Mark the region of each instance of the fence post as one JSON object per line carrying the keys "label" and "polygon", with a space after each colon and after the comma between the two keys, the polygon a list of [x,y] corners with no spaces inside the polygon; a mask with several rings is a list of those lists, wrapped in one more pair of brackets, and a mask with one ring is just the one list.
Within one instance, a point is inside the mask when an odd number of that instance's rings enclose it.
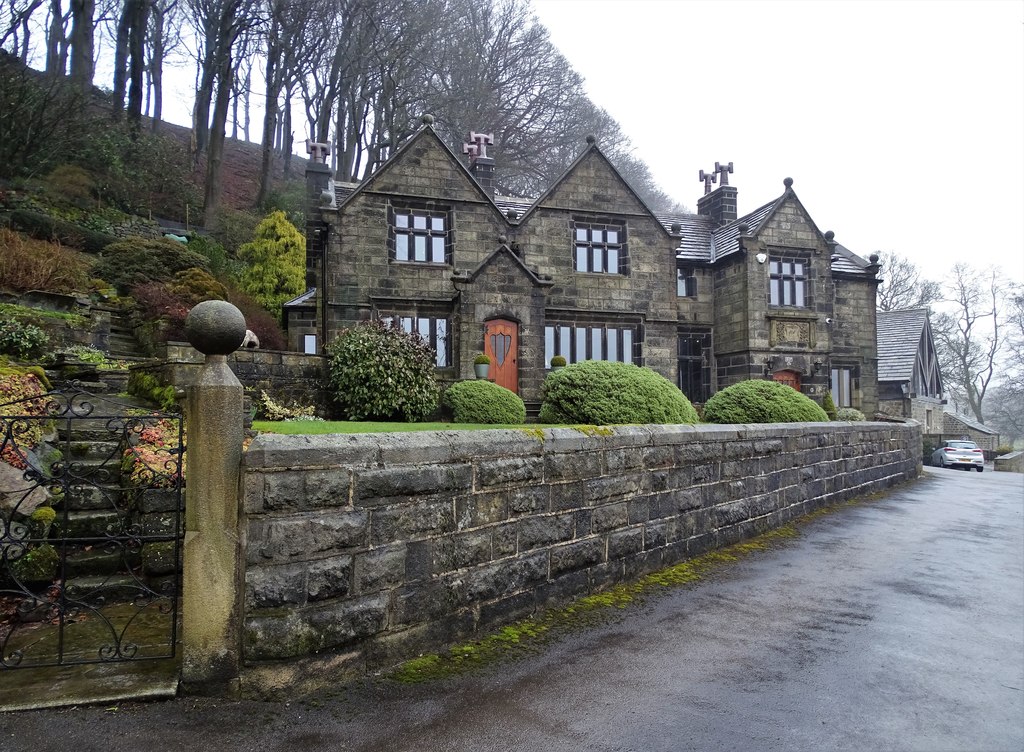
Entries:
{"label": "fence post", "polygon": [[182,692],[209,695],[237,695],[239,690],[244,566],[244,533],[240,528],[239,477],[243,436],[243,387],[227,365],[227,356],[239,347],[245,335],[245,319],[239,310],[225,301],[205,301],[192,308],[186,322],[186,335],[192,345],[206,356],[195,382],[187,387],[185,410],[187,433],[187,494],[183,569],[182,636],[183,653],[181,683]]}

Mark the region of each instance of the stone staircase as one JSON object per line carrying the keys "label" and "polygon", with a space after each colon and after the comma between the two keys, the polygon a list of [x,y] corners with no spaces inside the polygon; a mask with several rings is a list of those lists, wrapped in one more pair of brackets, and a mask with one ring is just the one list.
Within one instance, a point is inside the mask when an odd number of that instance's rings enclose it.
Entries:
{"label": "stone staircase", "polygon": [[[64,455],[63,462],[79,483],[71,484],[58,510],[58,523],[64,528],[63,537],[67,539],[64,569],[66,593],[72,598],[102,598],[107,601],[129,599],[139,591],[137,578],[142,566],[141,552],[104,541],[111,535],[118,535],[139,522],[132,496],[122,477],[121,462],[125,436],[111,416],[123,417],[133,410],[154,411],[156,407],[125,394],[130,368],[100,368],[90,363],[62,362],[48,375],[56,386],[74,381],[76,386],[91,395],[92,415],[107,417],[85,417],[59,421],[56,439]],[[143,355],[126,316],[118,311],[111,311],[111,327],[107,358],[130,365],[151,360]]]}

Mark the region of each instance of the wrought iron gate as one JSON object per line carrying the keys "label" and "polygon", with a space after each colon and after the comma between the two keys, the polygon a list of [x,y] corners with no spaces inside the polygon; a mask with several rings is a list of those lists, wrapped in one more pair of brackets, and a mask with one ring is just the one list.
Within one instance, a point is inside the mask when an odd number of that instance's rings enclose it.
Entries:
{"label": "wrought iron gate", "polygon": [[151,412],[86,392],[72,384],[67,388],[0,404],[0,669],[173,658],[177,641],[182,545],[184,428],[179,414]]}

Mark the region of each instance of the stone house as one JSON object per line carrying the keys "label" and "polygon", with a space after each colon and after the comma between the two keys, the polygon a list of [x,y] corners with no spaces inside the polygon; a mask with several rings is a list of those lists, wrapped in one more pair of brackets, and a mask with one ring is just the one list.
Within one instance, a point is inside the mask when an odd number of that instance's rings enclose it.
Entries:
{"label": "stone house", "polygon": [[873,414],[878,408],[875,304],[878,258],[865,261],[836,242],[833,233],[820,231],[786,179],[783,194],[750,213],[737,217],[737,189],[727,183],[731,165],[707,176],[697,215],[658,216],[643,203],[591,138],[563,175],[535,200],[494,195],[494,165],[481,135],[463,149],[472,155],[468,166],[439,138],[426,115],[424,126],[359,185],[334,184],[326,163],[326,147],[313,144],[307,174],[307,268],[311,291],[286,305],[285,318],[292,349],[316,352],[342,329],[369,319],[389,319],[425,337],[435,349],[439,380],[446,383],[473,377],[472,359],[481,351],[491,356],[491,379],[519,394],[533,413],[540,405],[542,384],[555,354],[571,362],[600,358],[646,366],[676,383],[693,402],[702,403],[718,389],[741,380],[769,378],[784,382],[820,401],[830,387],[836,402]]}
{"label": "stone house", "polygon": [[889,416],[914,419],[922,425],[924,435],[944,433],[943,417],[946,401],[943,397],[943,385],[927,309],[907,309],[877,313],[877,326],[879,410]]}
{"label": "stone house", "polygon": [[992,459],[999,444],[1000,436],[998,431],[969,417],[956,412],[948,407],[942,416],[942,434],[944,439],[962,439],[974,441],[981,449],[985,450],[986,459]]}

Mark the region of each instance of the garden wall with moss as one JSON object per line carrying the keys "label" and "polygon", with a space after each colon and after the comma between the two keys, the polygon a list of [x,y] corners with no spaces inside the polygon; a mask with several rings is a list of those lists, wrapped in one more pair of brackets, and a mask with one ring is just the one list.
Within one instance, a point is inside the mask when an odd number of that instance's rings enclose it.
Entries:
{"label": "garden wall with moss", "polygon": [[546,608],[772,529],[823,506],[881,490],[919,475],[921,434],[917,425],[831,423],[746,426],[641,426],[592,429],[563,428],[431,433],[316,436],[259,435],[244,457],[242,487],[247,532],[244,624],[245,692],[256,696],[318,675],[366,672],[480,633]]}

